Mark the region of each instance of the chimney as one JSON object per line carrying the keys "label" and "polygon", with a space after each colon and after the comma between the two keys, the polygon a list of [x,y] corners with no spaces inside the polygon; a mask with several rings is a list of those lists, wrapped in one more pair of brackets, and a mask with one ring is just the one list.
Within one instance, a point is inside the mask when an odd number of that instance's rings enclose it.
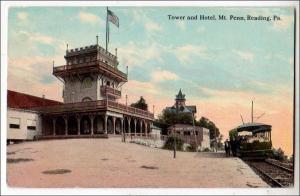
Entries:
{"label": "chimney", "polygon": [[42,98],[43,98],[42,105],[45,106],[45,95],[43,93]]}

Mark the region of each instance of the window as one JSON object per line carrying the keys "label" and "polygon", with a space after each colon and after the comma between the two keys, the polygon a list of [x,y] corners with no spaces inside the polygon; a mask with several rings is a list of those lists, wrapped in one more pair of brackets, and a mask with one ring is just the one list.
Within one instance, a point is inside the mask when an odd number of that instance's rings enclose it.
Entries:
{"label": "window", "polygon": [[82,82],[82,88],[90,88],[92,85],[92,78],[88,77],[85,77]]}
{"label": "window", "polygon": [[184,131],[184,135],[190,135],[190,132],[188,131]]}
{"label": "window", "polygon": [[30,130],[36,130],[36,123],[37,125],[36,120],[27,119],[27,129]]}
{"label": "window", "polygon": [[82,100],[82,102],[91,101],[93,100],[89,97],[84,97]]}
{"label": "window", "polygon": [[110,86],[110,81],[107,81],[106,84],[108,86]]}
{"label": "window", "polygon": [[16,129],[20,129],[20,118],[9,118],[9,128]]}

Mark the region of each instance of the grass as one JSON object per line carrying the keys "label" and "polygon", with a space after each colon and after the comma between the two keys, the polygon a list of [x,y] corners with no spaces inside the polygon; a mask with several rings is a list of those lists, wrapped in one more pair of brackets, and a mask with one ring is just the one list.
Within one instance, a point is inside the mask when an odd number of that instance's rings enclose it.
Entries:
{"label": "grass", "polygon": [[152,166],[147,166],[143,165],[142,167],[141,165],[141,168],[148,169],[158,169],[158,167]]}
{"label": "grass", "polygon": [[52,175],[60,174],[71,173],[71,170],[67,169],[57,169],[53,170],[48,170],[41,172],[44,174],[51,174],[49,175],[53,174]]}
{"label": "grass", "polygon": [[32,161],[35,159],[21,158],[7,158],[7,163],[16,163],[25,162]]}

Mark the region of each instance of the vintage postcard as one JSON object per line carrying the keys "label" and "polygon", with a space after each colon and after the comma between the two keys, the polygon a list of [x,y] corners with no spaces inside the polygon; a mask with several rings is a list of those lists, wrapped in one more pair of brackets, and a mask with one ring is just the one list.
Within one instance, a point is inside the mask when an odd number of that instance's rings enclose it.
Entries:
{"label": "vintage postcard", "polygon": [[[169,193],[181,194],[251,194],[256,191],[261,194],[296,194],[299,190],[298,162],[299,158],[298,123],[295,117],[299,112],[295,105],[299,102],[295,91],[299,81],[295,70],[299,70],[296,52],[299,27],[297,3],[283,4],[278,3],[270,4],[243,5],[205,4],[190,2],[183,4],[123,2],[65,2],[61,4],[53,2],[6,3],[3,9],[5,22],[1,31],[2,49],[1,73],[4,77],[1,87],[2,103],[1,111],[2,167],[1,177],[3,190],[16,194],[33,193],[39,188],[47,188],[48,193],[87,191],[113,191],[110,193],[135,194],[162,193],[168,188],[197,188],[185,190],[169,189]],[[238,192],[237,188],[247,188],[242,192]],[[206,193],[202,188],[209,188]]]}

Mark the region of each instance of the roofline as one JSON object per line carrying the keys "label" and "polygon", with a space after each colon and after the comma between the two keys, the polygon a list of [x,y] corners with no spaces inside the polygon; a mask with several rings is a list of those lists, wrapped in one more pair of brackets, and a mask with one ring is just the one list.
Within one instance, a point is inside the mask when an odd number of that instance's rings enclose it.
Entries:
{"label": "roofline", "polygon": [[43,99],[47,101],[52,101],[60,103],[64,103],[63,102],[55,100],[45,98],[34,95],[28,94],[21,92],[16,91],[7,89],[7,93],[8,91],[20,94],[27,96],[29,96],[37,98]]}

